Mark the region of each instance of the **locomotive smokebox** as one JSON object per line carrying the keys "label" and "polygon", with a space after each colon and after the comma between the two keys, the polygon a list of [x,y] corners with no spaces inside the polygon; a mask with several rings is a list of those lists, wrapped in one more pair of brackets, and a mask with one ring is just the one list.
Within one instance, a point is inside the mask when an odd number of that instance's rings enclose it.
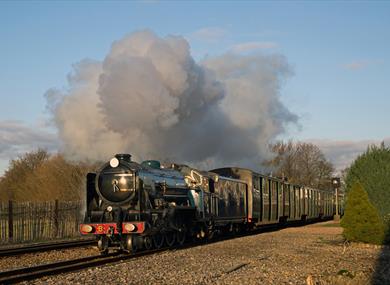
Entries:
{"label": "locomotive smokebox", "polygon": [[122,160],[127,162],[131,162],[131,155],[129,154],[116,154],[115,156],[118,160]]}

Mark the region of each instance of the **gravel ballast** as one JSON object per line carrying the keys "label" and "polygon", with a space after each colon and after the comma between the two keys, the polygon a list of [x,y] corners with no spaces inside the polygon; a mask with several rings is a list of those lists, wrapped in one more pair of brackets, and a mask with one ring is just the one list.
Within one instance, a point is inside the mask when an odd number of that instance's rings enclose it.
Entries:
{"label": "gravel ballast", "polygon": [[[301,227],[290,228],[212,243],[180,250],[172,250],[119,263],[30,281],[35,284],[101,284],[105,283],[116,284],[306,284],[310,285],[319,284],[369,284],[374,275],[377,280],[374,284],[390,284],[389,271],[390,251],[388,247],[359,244],[345,244],[341,234],[343,230],[333,221]],[[380,266],[376,265],[379,259]]]}
{"label": "gravel ballast", "polygon": [[9,270],[26,267],[37,266],[37,265],[49,263],[66,260],[73,259],[90,256],[98,254],[97,248],[94,246],[87,246],[84,248],[72,248],[56,250],[52,250],[40,252],[28,253],[15,256],[10,256],[0,257],[0,271],[4,271]]}

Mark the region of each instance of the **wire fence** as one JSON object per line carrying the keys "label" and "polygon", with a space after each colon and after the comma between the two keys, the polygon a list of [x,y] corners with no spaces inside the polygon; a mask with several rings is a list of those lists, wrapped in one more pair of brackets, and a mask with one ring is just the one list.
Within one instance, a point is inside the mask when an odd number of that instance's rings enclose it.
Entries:
{"label": "wire fence", "polygon": [[0,244],[51,240],[52,239],[71,238],[80,236],[78,229],[83,217],[83,202],[79,201],[60,201],[56,200],[45,202],[22,202],[8,201],[6,202],[0,201]]}

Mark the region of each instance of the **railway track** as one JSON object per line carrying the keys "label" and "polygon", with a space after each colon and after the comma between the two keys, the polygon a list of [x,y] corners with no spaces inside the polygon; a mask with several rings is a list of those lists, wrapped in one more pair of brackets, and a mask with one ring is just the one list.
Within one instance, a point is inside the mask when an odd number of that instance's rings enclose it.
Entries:
{"label": "railway track", "polygon": [[[208,243],[220,242],[231,238],[234,236],[222,236],[224,237],[219,237],[212,240],[195,241],[189,242],[183,245],[178,245],[171,247],[166,247],[138,252],[131,254],[112,253],[107,255],[98,255],[63,261],[22,268],[14,269],[2,272],[0,272],[0,284],[11,284],[23,281],[31,280],[42,277],[75,271],[122,261],[149,255],[169,250],[177,250],[189,248],[191,247],[204,245]],[[235,237],[245,236],[249,234],[255,234],[253,233],[255,232],[236,235]],[[271,230],[271,227],[266,231]]]}
{"label": "railway track", "polygon": [[[219,242],[233,238],[257,234],[277,230],[283,228],[271,224],[270,226],[250,232],[242,233],[232,236],[230,235],[216,238],[212,240],[189,242],[183,245],[179,245],[172,247],[166,247],[157,249],[142,251],[131,254],[114,253],[107,255],[98,255],[75,259],[57,262],[30,267],[10,270],[4,272],[0,272],[0,284],[11,284],[23,281],[26,281],[46,276],[75,271],[122,261],[149,255],[169,250],[178,250],[211,243]],[[298,223],[294,226],[301,226],[304,224]]]}
{"label": "railway track", "polygon": [[52,243],[38,244],[19,247],[8,248],[0,249],[0,257],[17,255],[29,253],[47,251],[51,250],[68,248],[77,247],[83,247],[96,244],[96,240],[92,239],[94,240],[87,240],[69,241]]}
{"label": "railway track", "polygon": [[15,269],[3,272],[0,272],[0,284],[11,284],[34,279],[46,276],[69,272],[107,264],[111,263],[115,263],[120,261],[139,257],[149,255],[168,250],[168,248],[161,248],[163,249],[158,249],[130,254],[123,254],[115,253],[107,255],[98,255],[75,259],[40,265],[26,268]]}

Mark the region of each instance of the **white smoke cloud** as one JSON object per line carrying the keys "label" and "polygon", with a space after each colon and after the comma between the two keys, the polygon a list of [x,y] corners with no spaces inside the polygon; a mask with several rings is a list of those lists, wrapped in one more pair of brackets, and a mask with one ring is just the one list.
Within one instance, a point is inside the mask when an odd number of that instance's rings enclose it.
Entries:
{"label": "white smoke cloud", "polygon": [[141,31],[129,35],[113,43],[110,51],[103,62],[85,60],[74,66],[74,72],[68,77],[69,87],[66,91],[51,89],[46,94],[49,109],[53,112],[53,118],[58,129],[64,153],[71,159],[106,159],[119,152],[127,152],[133,154],[137,160],[150,159],[173,160],[206,167],[220,166],[228,163],[250,167],[259,166],[262,159],[268,155],[267,143],[283,132],[287,123],[297,123],[297,116],[291,113],[282,103],[280,97],[280,89],[285,77],[290,74],[289,66],[282,56],[263,56],[259,55],[243,56],[229,54],[209,59],[197,64],[191,56],[189,44],[184,38],[175,36],[159,37],[150,31]]}

